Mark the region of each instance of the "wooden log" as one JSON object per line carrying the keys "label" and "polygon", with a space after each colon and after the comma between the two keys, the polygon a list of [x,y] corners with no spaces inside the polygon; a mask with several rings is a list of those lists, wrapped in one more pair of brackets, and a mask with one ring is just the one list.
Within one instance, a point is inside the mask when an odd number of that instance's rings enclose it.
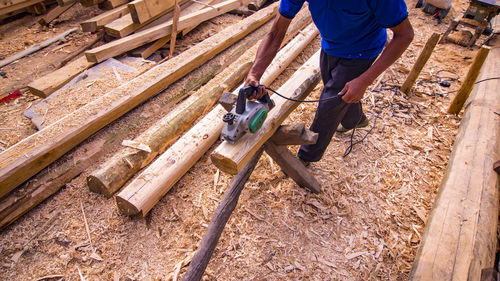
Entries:
{"label": "wooden log", "polygon": [[94,32],[103,27],[107,24],[129,13],[129,11],[126,5],[124,5],[111,10],[107,11],[95,17],[85,21],[81,22],[82,32]]}
{"label": "wooden log", "polygon": [[66,5],[62,6],[57,6],[53,9],[46,15],[39,20],[38,23],[43,26],[46,26],[55,19],[70,8],[77,3],[76,0],[74,0],[72,1]]}
{"label": "wooden log", "polygon": [[471,91],[476,81],[484,62],[486,59],[490,51],[490,48],[486,46],[482,46],[475,56],[466,76],[464,81],[450,105],[447,112],[450,114],[458,114],[461,110]]}
{"label": "wooden log", "polygon": [[[129,3],[129,0],[106,0],[98,4],[98,7],[101,9],[105,10],[109,10],[117,8],[126,4]],[[127,9],[128,11],[128,7],[126,5]]]}
{"label": "wooden log", "polygon": [[223,198],[216,210],[203,237],[190,265],[182,280],[187,281],[199,281],[202,277],[213,253],[224,228],[230,216],[234,210],[238,202],[239,197],[244,186],[254,169],[262,153],[262,148],[255,153],[239,174],[234,177],[225,193]]}
{"label": "wooden log", "polygon": [[[500,80],[496,79],[476,84],[466,104],[465,110],[444,177],[439,188],[438,194],[424,231],[419,249],[411,271],[409,281],[428,280],[480,280],[481,270],[492,267],[495,259],[499,205],[499,187],[498,176],[492,168],[494,163],[500,159],[500,119],[497,114],[500,110]],[[484,79],[496,76],[500,67],[500,49],[492,49],[483,67],[479,79]]]}
{"label": "wooden log", "polygon": [[92,102],[69,114],[65,117],[17,143],[6,150],[0,153],[0,198],[14,188],[58,158],[92,134],[146,100],[160,92],[179,79],[266,22],[277,12],[277,6],[273,5],[256,13],[252,16],[244,19],[238,23],[229,27],[196,45],[172,59],[155,67],[143,74],[113,90]]}
{"label": "wooden log", "polygon": [[400,89],[403,93],[408,94],[415,83],[415,82],[426,63],[430,57],[435,47],[439,40],[440,36],[438,33],[433,33],[429,38],[412,68],[405,81],[402,85]]}
{"label": "wooden log", "polygon": [[27,87],[32,94],[40,97],[45,98],[51,94],[55,91],[63,86],[67,83],[72,79],[85,70],[94,65],[94,63],[89,63],[85,57],[81,55],[81,57],[72,62],[71,62],[57,70],[37,79],[29,84]]}
{"label": "wooden log", "polygon": [[170,35],[171,40],[170,41],[169,58],[173,57],[175,48],[176,39],[178,31],[178,30],[177,26],[179,21],[180,7],[178,3],[178,0],[175,0],[174,10],[173,15],[172,26],[171,37]]}
{"label": "wooden log", "polygon": [[[157,160],[151,165],[116,196],[116,203],[121,213],[125,215],[142,217],[148,213],[152,208],[170,189],[201,157],[219,137],[219,133],[222,128],[213,126],[225,111],[221,106],[217,106],[215,110],[210,112],[207,116],[184,135],[166,152],[159,156]],[[205,139],[204,146],[198,146],[194,145],[198,139]],[[184,153],[192,152],[187,158]]]}
{"label": "wooden log", "polygon": [[77,31],[77,27],[72,29],[68,30],[56,36],[42,42],[34,45],[25,50],[18,53],[14,55],[4,59],[0,61],[0,68],[13,62],[23,57],[35,52],[48,46],[62,39],[66,36],[73,32]]}
{"label": "wooden log", "polygon": [[227,88],[231,89],[237,86],[243,79],[249,71],[252,63],[244,60],[249,57],[256,54],[254,52],[248,55],[244,55],[233,64],[227,68],[206,85],[201,88],[175,109],[157,122],[133,141],[142,144],[150,148],[151,152],[130,148],[125,148],[116,153],[113,157],[102,165],[87,178],[87,183],[91,191],[110,197],[130,178],[142,168],[152,162],[155,157],[163,152],[170,145],[183,133],[187,130],[196,119],[213,106],[222,92]]}
{"label": "wooden log", "polygon": [[[116,56],[133,49],[142,45],[166,36],[171,33],[172,21],[168,22],[146,30],[109,43],[86,52],[87,59],[92,62],[100,62],[108,58]],[[239,0],[229,0],[217,5],[218,9],[207,8],[191,14],[183,16],[179,19],[179,24],[178,29],[180,30],[224,13],[236,6]]]}
{"label": "wooden log", "polygon": [[252,0],[254,1],[250,1],[250,3],[248,5],[248,9],[254,11],[256,11],[262,8],[267,1],[268,0]]}
{"label": "wooden log", "polygon": [[[267,118],[260,130],[253,134],[246,134],[234,144],[227,142],[223,142],[211,155],[212,162],[222,171],[232,174],[237,174],[253,155],[273,134],[286,117],[299,105],[299,103],[285,100],[281,97],[277,98],[275,96],[274,101],[276,105],[269,113]],[[277,91],[289,97],[289,98],[300,99],[305,99],[319,80],[319,52],[317,52]]]}
{"label": "wooden log", "polygon": [[[179,108],[160,120],[143,134],[134,140],[138,143],[142,143],[150,147],[152,153],[125,148],[89,176],[87,180],[90,190],[109,196],[115,192],[133,175],[140,169],[148,164],[180,135],[192,121],[204,112],[213,103],[223,90],[228,90],[234,87],[237,80],[231,73],[242,73],[242,70],[235,70],[235,66],[243,66],[252,62],[259,44],[255,44],[255,46],[249,50],[233,64],[182,104]],[[289,44],[294,47],[286,47],[278,53],[274,63],[278,63],[282,67],[272,67],[268,68],[274,73],[266,72],[262,81],[270,84],[272,78],[277,76],[275,72],[282,72],[288,64],[292,59],[283,59],[285,57],[298,55],[297,49],[302,50],[317,33],[309,32],[306,37],[298,36]],[[288,35],[296,34],[306,22],[301,21],[301,17],[311,17],[304,13],[300,13],[292,24]],[[213,124],[215,128],[223,127],[222,114],[217,122]],[[196,147],[210,147],[205,144],[195,143]],[[187,157],[192,152],[188,151],[180,153]],[[157,188],[169,189],[171,186],[161,186]],[[291,40],[291,36],[286,36],[285,41]],[[197,140],[201,142],[206,142],[206,140]],[[212,92],[207,95],[203,92]]]}
{"label": "wooden log", "polygon": [[310,173],[301,161],[287,149],[286,146],[280,146],[276,145],[271,141],[267,141],[264,145],[266,153],[273,158],[273,159],[281,168],[284,173],[291,178],[301,187],[306,188],[315,193],[321,192],[321,185],[317,181]]}

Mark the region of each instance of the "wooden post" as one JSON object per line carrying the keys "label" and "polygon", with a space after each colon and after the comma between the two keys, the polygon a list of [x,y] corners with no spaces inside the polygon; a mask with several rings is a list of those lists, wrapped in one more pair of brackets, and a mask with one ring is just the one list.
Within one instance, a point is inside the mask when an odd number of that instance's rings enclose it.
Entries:
{"label": "wooden post", "polygon": [[[499,185],[498,176],[492,168],[494,163],[500,159],[500,118],[497,114],[500,110],[500,80],[496,79],[476,84],[468,100],[447,168],[431,213],[422,236],[420,248],[417,253],[410,276],[410,281],[431,280],[480,280],[482,269],[493,267],[497,246],[497,229],[499,209]],[[496,76],[500,67],[500,48],[491,50],[481,72],[480,80]]]}
{"label": "wooden post", "polygon": [[[223,90],[228,91],[235,87],[234,83],[238,81],[252,63],[258,48],[258,43],[253,46],[233,64],[222,72],[218,77],[200,89],[171,113],[164,117],[134,140],[149,146],[152,151],[151,153],[128,148],[123,149],[90,175],[87,180],[90,190],[109,196],[115,192],[131,177],[140,169],[152,162],[156,155],[163,152],[175,139],[179,135],[185,131],[193,121],[209,108],[221,94]],[[304,31],[312,31],[297,36],[278,53],[273,63],[268,69],[262,79],[263,83],[271,83],[299,53],[318,34],[311,29],[311,25]],[[292,22],[285,42],[291,39],[291,35],[296,34],[305,24],[297,14],[297,20]],[[222,127],[222,116],[213,127]],[[300,16],[308,17],[306,13],[300,13]]]}
{"label": "wooden post", "polygon": [[[284,120],[300,103],[286,100],[280,97],[273,97],[276,106],[270,111],[266,121],[258,132],[251,134],[246,134],[234,144],[227,142],[223,142],[211,155],[212,162],[222,171],[232,174],[237,174],[255,152],[258,149],[269,139]],[[319,80],[319,57],[320,53],[319,51],[309,59],[277,92],[287,95],[289,98],[298,99],[304,99],[312,90]]]}
{"label": "wooden post", "polygon": [[165,63],[158,65],[150,70],[102,96],[92,102],[69,114],[57,122],[26,138],[0,153],[0,198],[7,193],[48,165],[91,135],[149,98],[159,93],[170,85],[207,61],[211,58],[266,22],[277,12],[277,5],[273,5],[256,13],[225,29],[213,36],[201,42]]}
{"label": "wooden post", "polygon": [[172,26],[172,32],[170,36],[171,37],[170,44],[169,57],[172,58],[174,54],[175,45],[177,36],[178,30],[177,26],[179,21],[180,7],[178,3],[178,0],[175,0],[174,10]]}
{"label": "wooden post", "polygon": [[185,281],[199,281],[202,277],[213,253],[224,228],[230,216],[236,207],[239,197],[244,186],[254,169],[262,153],[262,148],[260,148],[242,169],[233,179],[230,185],[226,191],[224,197],[215,212],[204,235],[189,267],[182,280]]}
{"label": "wooden post", "polygon": [[402,85],[400,89],[403,93],[408,94],[415,83],[415,82],[426,63],[430,57],[436,45],[439,40],[440,36],[438,33],[433,33],[427,41],[419,56],[416,61],[407,77],[405,81]]}
{"label": "wooden post", "polygon": [[487,57],[490,51],[490,47],[482,46],[475,56],[473,61],[470,67],[464,81],[461,86],[449,107],[447,112],[450,114],[458,114],[461,110],[471,91],[478,77],[483,64]]}

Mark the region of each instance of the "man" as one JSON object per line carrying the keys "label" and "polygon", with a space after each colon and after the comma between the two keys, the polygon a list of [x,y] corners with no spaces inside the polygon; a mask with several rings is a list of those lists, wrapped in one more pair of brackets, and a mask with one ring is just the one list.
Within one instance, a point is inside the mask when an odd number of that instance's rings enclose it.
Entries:
{"label": "man", "polygon": [[[317,143],[313,145],[303,145],[300,149],[297,157],[305,163],[319,161],[323,155],[335,131],[346,131],[355,127],[368,126],[368,121],[362,110],[360,102],[367,88],[379,75],[399,58],[413,40],[413,29],[408,19],[407,7],[404,0],[309,0],[309,8],[312,18],[322,37],[322,46],[320,62],[321,75],[324,86],[320,99],[329,99],[319,102],[311,130],[319,134]],[[246,79],[245,85],[260,86],[252,98],[258,98],[264,95],[265,91],[264,87],[259,85],[259,80],[275,56],[284,37],[287,29],[292,19],[302,7],[305,0],[281,0],[279,12],[270,31],[266,36],[259,47],[255,62]],[[393,31],[393,39],[385,46],[387,39],[387,27]]]}

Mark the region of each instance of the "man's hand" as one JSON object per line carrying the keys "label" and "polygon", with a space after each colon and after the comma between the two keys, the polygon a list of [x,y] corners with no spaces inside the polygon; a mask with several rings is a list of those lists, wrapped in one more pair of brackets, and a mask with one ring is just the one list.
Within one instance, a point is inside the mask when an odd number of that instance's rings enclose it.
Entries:
{"label": "man's hand", "polygon": [[356,103],[360,101],[362,99],[365,92],[370,83],[366,81],[361,77],[359,77],[352,80],[345,84],[344,88],[339,92],[339,94],[346,103]]}
{"label": "man's hand", "polygon": [[262,97],[266,94],[266,90],[264,86],[259,84],[259,83],[258,79],[254,76],[250,74],[249,74],[246,79],[244,85],[247,86],[252,86],[257,88],[257,91],[253,93],[252,94],[248,99],[254,100],[259,99]]}

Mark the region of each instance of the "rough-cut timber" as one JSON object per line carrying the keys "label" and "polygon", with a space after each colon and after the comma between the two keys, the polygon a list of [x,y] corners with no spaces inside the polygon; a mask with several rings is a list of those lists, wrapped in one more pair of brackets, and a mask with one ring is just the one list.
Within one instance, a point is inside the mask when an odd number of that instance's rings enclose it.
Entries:
{"label": "rough-cut timber", "polygon": [[[183,132],[188,128],[193,121],[209,108],[220,96],[223,90],[227,91],[235,87],[237,82],[247,70],[247,66],[253,62],[259,44],[255,44],[233,64],[227,68],[214,79],[200,89],[172,112],[163,118],[133,141],[143,143],[151,148],[152,153],[128,148],[123,149],[102,165],[87,178],[87,182],[91,191],[103,194],[109,197],[115,192],[131,177],[140,169],[148,164]],[[304,33],[299,34],[296,38],[280,51],[272,64],[265,73],[262,80],[265,83],[271,83],[317,34],[317,29],[311,29],[312,23]],[[301,19],[310,17],[307,13],[301,12],[291,24],[289,32],[284,41],[289,41],[303,26],[306,22]],[[213,127],[220,127],[223,122],[220,118]],[[190,151],[183,153],[188,157]]]}
{"label": "rough-cut timber", "polygon": [[[253,134],[246,134],[234,144],[223,142],[211,155],[212,162],[222,171],[232,174],[237,174],[253,155],[273,134],[279,126],[298,105],[299,103],[285,100],[279,97],[274,97],[273,99],[276,105],[270,112],[265,122],[260,130]],[[277,91],[289,97],[289,98],[298,99],[305,99],[319,80],[319,52],[317,52]]]}
{"label": "rough-cut timber", "polygon": [[40,131],[24,139],[0,154],[0,197],[16,187],[94,133],[141,103],[160,92],[182,77],[266,22],[277,12],[277,4],[264,9],[192,47],[186,51],[166,62],[155,67],[138,77],[104,95],[100,98],[84,106]]}
{"label": "rough-cut timber", "polygon": [[469,69],[464,81],[461,86],[453,100],[448,109],[448,113],[453,114],[458,114],[461,110],[471,91],[479,75],[482,66],[488,55],[490,48],[483,45],[477,53]]}
{"label": "rough-cut timber", "polygon": [[165,0],[161,1],[155,0],[136,0],[129,3],[128,5],[132,18],[133,22],[137,24],[142,24],[148,22],[150,19],[170,10],[175,6],[175,0]]}
{"label": "rough-cut timber", "polygon": [[85,21],[81,22],[82,32],[94,32],[101,28],[105,25],[129,13],[129,11],[126,5],[110,10],[105,12],[95,17]]}
{"label": "rough-cut timber", "polygon": [[60,34],[52,38],[46,40],[40,43],[34,45],[25,50],[20,52],[5,59],[0,61],[0,68],[13,62],[25,56],[37,51],[50,45],[62,39],[69,34],[73,32],[77,31],[77,28],[73,28]]}
{"label": "rough-cut timber", "polygon": [[[207,116],[184,135],[166,152],[159,156],[158,159],[136,178],[123,190],[116,197],[116,202],[121,213],[130,216],[138,216],[142,217],[149,212],[152,208],[168,191],[199,159],[219,137],[219,133],[222,129],[222,126],[214,127],[221,115],[225,113],[224,107],[218,105],[215,110],[211,111]],[[203,146],[196,146],[196,142],[201,139],[206,140]],[[183,152],[192,151],[188,158]],[[158,188],[159,186],[168,188]]]}
{"label": "rough-cut timber", "polygon": [[[108,10],[114,9],[125,4],[129,2],[129,0],[106,0],[98,4],[99,9]],[[128,8],[127,9],[128,11]]]}
{"label": "rough-cut timber", "polygon": [[440,34],[434,32],[429,38],[412,68],[405,81],[402,85],[400,89],[403,93],[408,94],[426,63],[430,57],[434,49],[440,38]]}
{"label": "rough-cut timber", "polygon": [[223,198],[216,210],[212,218],[205,234],[201,241],[199,246],[187,271],[182,280],[185,281],[199,281],[202,277],[213,253],[224,228],[229,218],[236,206],[242,190],[254,169],[262,153],[262,149],[259,149],[239,174],[234,177],[225,193]]}
{"label": "rough-cut timber", "polygon": [[3,15],[8,14],[12,12],[16,12],[16,11],[24,9],[37,4],[43,2],[43,0],[29,0],[27,1],[12,1],[13,3],[9,5],[7,5],[3,7],[0,6],[0,16]]}
{"label": "rough-cut timber", "polygon": [[53,9],[46,15],[44,16],[38,21],[40,25],[45,26],[46,26],[55,19],[70,8],[77,3],[76,0],[73,0],[68,3],[67,3],[63,6],[57,6]]}
{"label": "rough-cut timber", "polygon": [[[168,22],[120,39],[90,50],[85,53],[87,58],[90,62],[101,62],[106,59],[116,56],[133,49],[171,34],[172,26],[172,20],[168,21]],[[194,13],[182,16],[179,20],[178,27],[178,31],[183,29],[220,15],[230,10],[239,5],[239,0],[230,0],[216,5],[217,9],[210,8],[206,8]]]}
{"label": "rough-cut timber", "polygon": [[85,7],[89,7],[97,5],[103,2],[105,0],[79,0],[80,4]]}
{"label": "rough-cut timber", "polygon": [[[409,279],[413,281],[428,280],[466,280],[475,281],[481,279],[481,269],[492,268],[495,259],[499,205],[499,187],[498,176],[493,169],[493,164],[500,159],[500,118],[497,114],[500,110],[500,80],[496,79],[483,82],[475,85],[470,97],[467,101],[464,114],[448,165],[446,173],[441,183],[436,201],[427,223],[421,240],[422,244],[417,254]],[[479,80],[496,76],[500,67],[500,49],[492,49],[481,71]]]}
{"label": "rough-cut timber", "polygon": [[32,94],[43,98],[47,97],[55,91],[63,86],[76,76],[93,65],[95,63],[90,63],[86,60],[85,56],[81,56],[81,57],[69,63],[63,67],[40,78],[39,78],[28,85],[28,88]]}

